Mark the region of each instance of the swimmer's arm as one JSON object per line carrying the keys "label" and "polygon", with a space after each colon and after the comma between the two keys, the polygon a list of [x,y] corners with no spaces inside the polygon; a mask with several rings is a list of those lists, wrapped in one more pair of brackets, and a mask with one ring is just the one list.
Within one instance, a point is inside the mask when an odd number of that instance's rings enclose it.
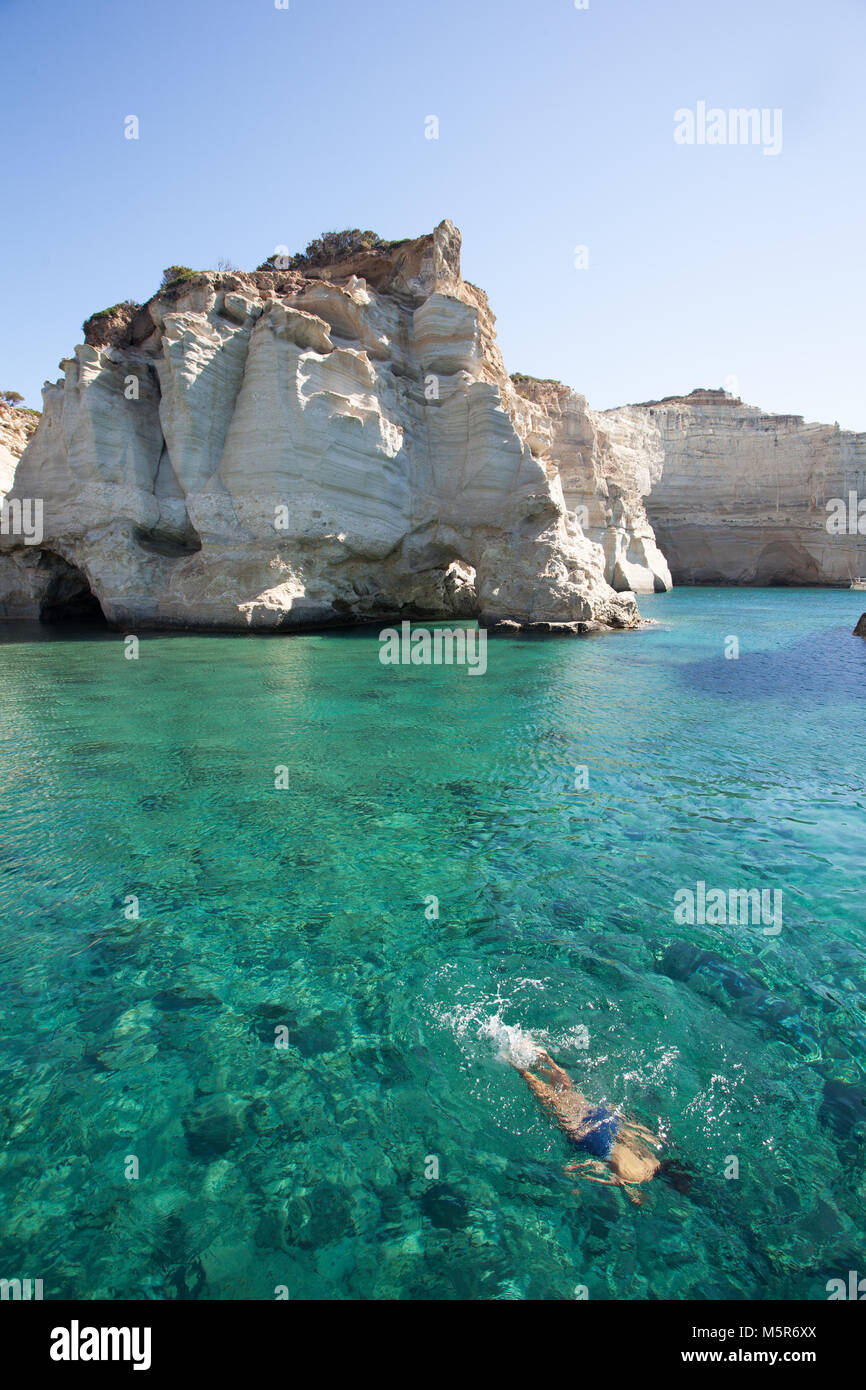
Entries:
{"label": "swimmer's arm", "polygon": [[607,1172],[605,1165],[601,1160],[593,1158],[588,1158],[583,1160],[572,1160],[564,1165],[563,1171],[567,1173],[577,1173],[582,1176],[585,1176],[583,1170],[593,1168],[603,1173]]}
{"label": "swimmer's arm", "polygon": [[548,1052],[544,1051],[538,1055],[546,1064],[544,1068],[539,1068],[550,1075],[551,1081],[567,1090],[574,1089],[574,1083],[566,1071],[553,1061]]}
{"label": "swimmer's arm", "polygon": [[522,1071],[521,1075],[536,1097],[542,1104],[555,1109],[556,1105],[556,1096],[551,1087],[527,1071]]}

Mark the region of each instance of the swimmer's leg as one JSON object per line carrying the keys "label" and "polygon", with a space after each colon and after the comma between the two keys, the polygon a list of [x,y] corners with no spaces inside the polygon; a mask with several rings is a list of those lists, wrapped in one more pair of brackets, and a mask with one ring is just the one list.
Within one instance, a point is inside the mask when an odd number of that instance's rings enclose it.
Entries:
{"label": "swimmer's leg", "polygon": [[592,1169],[597,1173],[605,1174],[609,1171],[601,1159],[589,1158],[584,1160],[572,1161],[564,1165],[563,1171],[567,1173],[573,1173],[581,1179],[590,1180],[611,1185],[616,1181],[610,1177],[594,1176],[588,1170]]}
{"label": "swimmer's leg", "polygon": [[[600,1184],[621,1187],[631,1202],[637,1205],[644,1205],[644,1196],[638,1191],[618,1178],[609,1176],[598,1176],[582,1170],[591,1167],[599,1168],[604,1172],[609,1171],[600,1160],[587,1160],[583,1162],[573,1162],[566,1165],[564,1171],[573,1172],[582,1180],[595,1182]],[[579,1196],[579,1189],[573,1189],[574,1194]]]}
{"label": "swimmer's leg", "polygon": [[656,1147],[660,1146],[662,1142],[658,1136],[650,1131],[644,1126],[633,1120],[623,1121],[621,1128],[647,1141]]}
{"label": "swimmer's leg", "polygon": [[645,1195],[637,1189],[623,1182],[619,1182],[618,1184],[632,1203],[636,1205],[643,1205],[645,1201]]}

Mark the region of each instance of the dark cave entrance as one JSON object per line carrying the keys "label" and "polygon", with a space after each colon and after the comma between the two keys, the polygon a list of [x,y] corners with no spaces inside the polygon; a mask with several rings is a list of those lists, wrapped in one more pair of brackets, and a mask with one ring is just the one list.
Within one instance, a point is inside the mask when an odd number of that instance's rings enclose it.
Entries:
{"label": "dark cave entrance", "polygon": [[765,546],[758,557],[753,583],[758,586],[776,587],[799,586],[819,583],[820,577],[818,563],[800,543],[779,537]]}
{"label": "dark cave entrance", "polygon": [[42,560],[50,566],[51,576],[41,599],[39,614],[40,622],[53,625],[69,624],[108,627],[100,602],[94,593],[84,572],[61,557],[50,552],[43,552]]}

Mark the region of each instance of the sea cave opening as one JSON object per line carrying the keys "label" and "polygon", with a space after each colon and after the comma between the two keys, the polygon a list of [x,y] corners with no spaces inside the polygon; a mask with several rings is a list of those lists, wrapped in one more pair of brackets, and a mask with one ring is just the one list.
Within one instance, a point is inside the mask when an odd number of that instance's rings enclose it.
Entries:
{"label": "sea cave opening", "polygon": [[51,568],[51,576],[42,596],[39,611],[39,622],[52,625],[67,625],[71,624],[107,627],[107,621],[100,603],[93,591],[85,573],[79,568],[52,552],[43,552],[42,559]]}

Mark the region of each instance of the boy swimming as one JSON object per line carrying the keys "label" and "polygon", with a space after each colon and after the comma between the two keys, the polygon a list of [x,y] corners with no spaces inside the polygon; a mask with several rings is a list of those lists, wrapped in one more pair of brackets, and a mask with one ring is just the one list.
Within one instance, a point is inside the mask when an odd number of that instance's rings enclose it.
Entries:
{"label": "boy swimming", "polygon": [[[565,1165],[565,1169],[591,1181],[622,1186],[631,1201],[640,1204],[643,1199],[633,1188],[648,1181],[659,1173],[662,1165],[650,1146],[658,1147],[661,1140],[644,1127],[634,1122],[626,1122],[618,1110],[589,1102],[565,1071],[555,1063],[546,1051],[539,1050],[529,1069],[511,1061],[539,1101],[554,1114],[559,1126],[585,1158]],[[613,1176],[601,1176],[606,1171]]]}

